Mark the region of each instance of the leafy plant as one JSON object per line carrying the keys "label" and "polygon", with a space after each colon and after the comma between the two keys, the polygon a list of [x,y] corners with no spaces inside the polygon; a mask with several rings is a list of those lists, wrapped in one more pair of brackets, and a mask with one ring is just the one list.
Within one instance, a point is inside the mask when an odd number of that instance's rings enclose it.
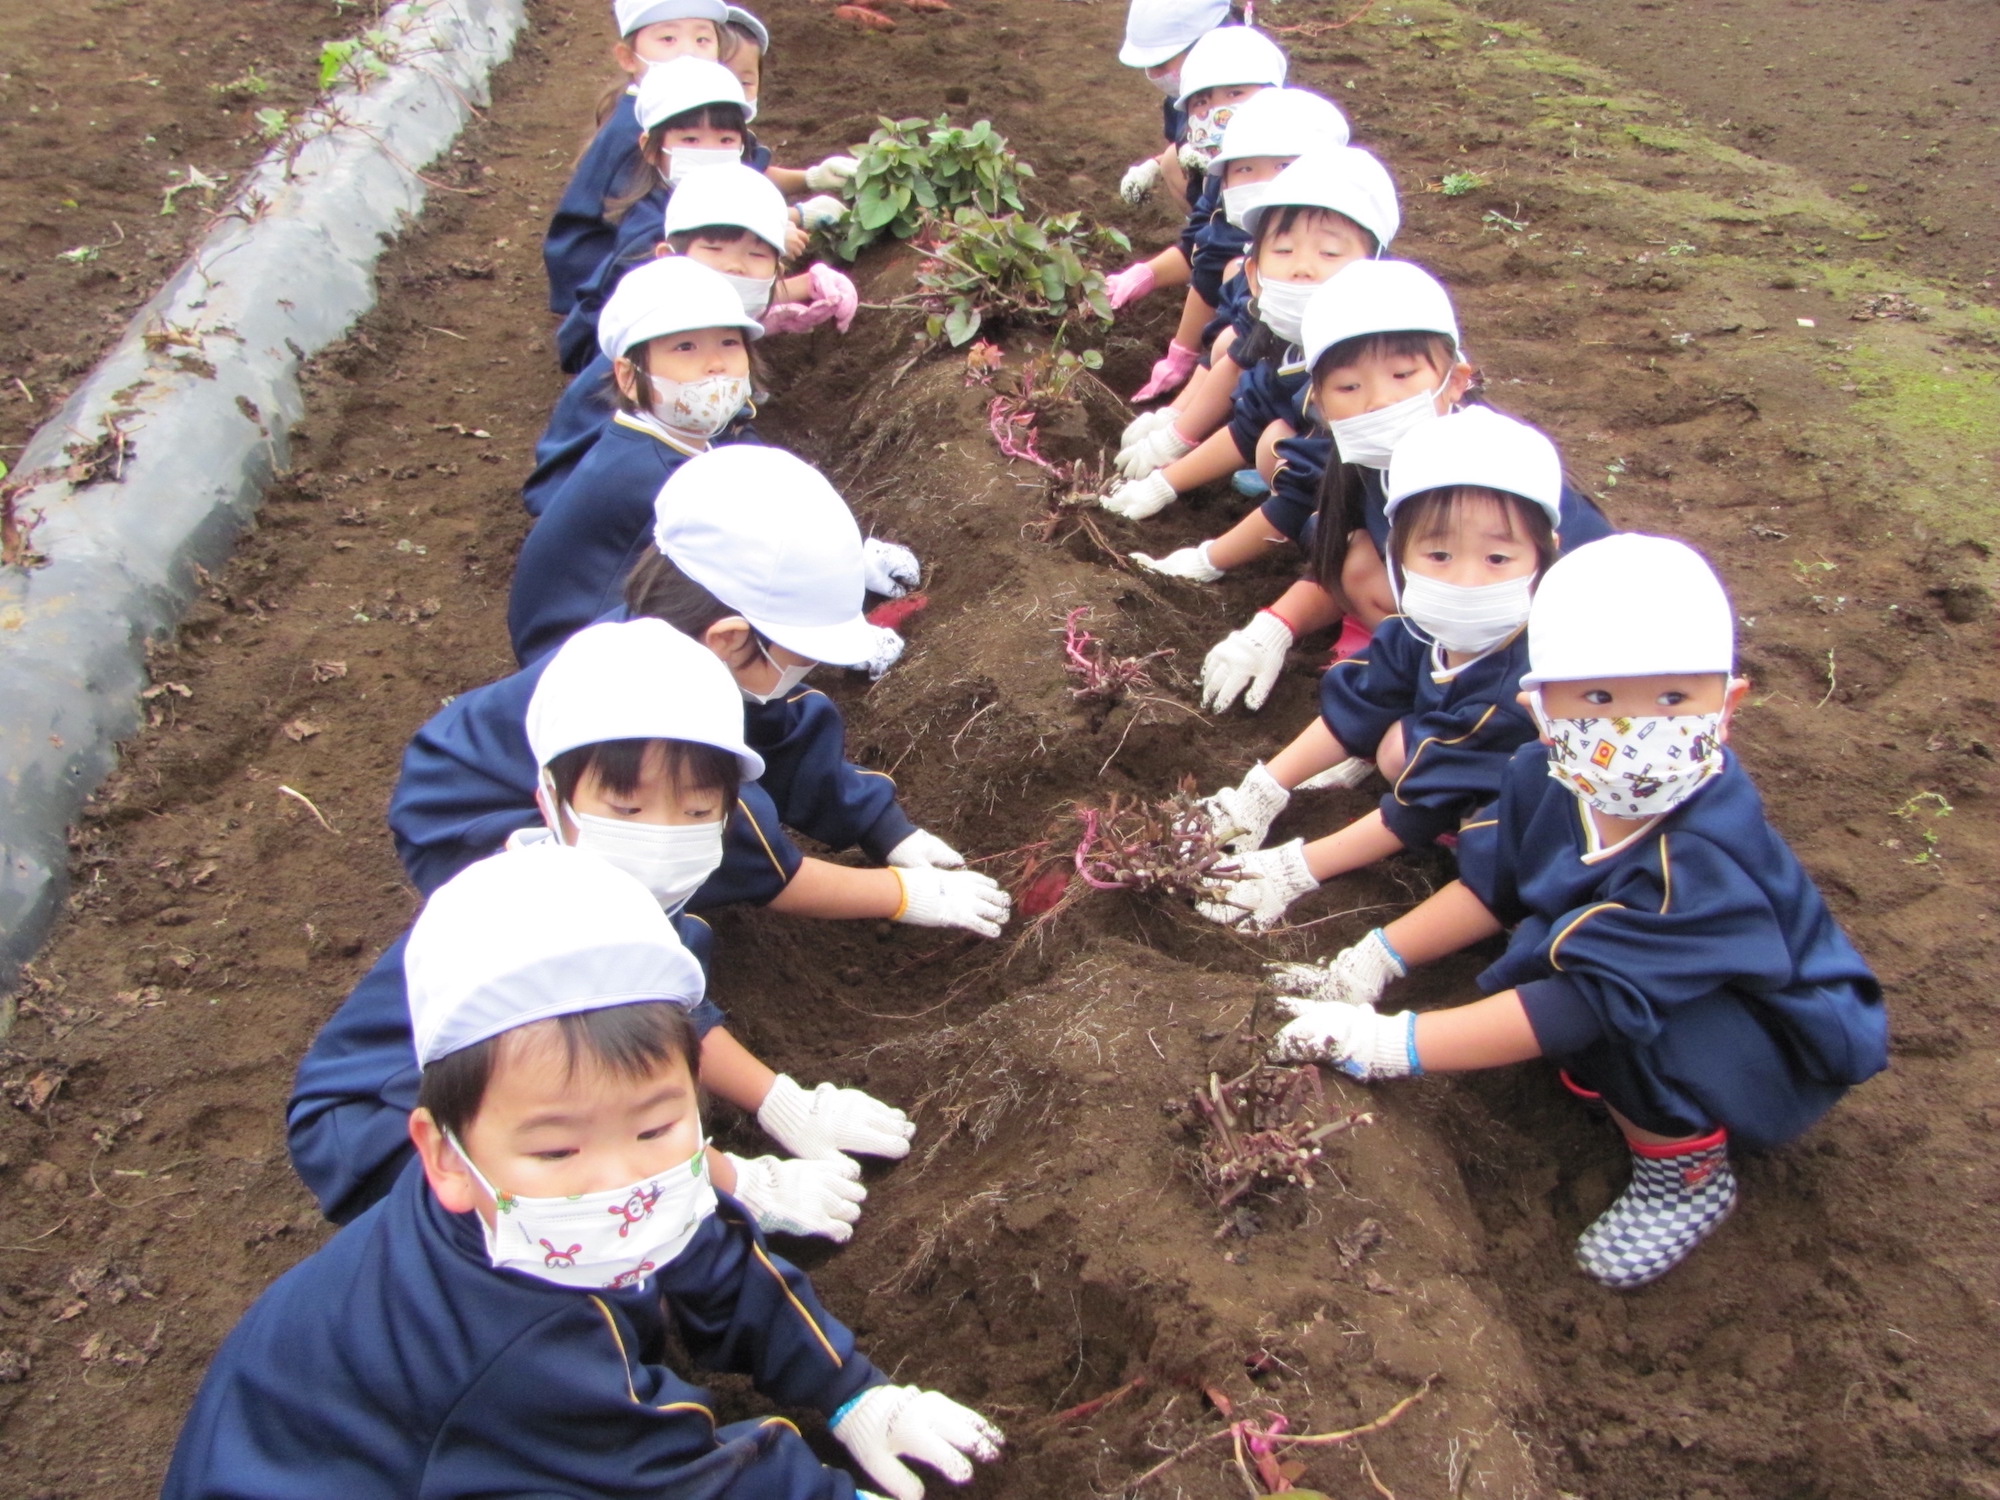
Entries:
{"label": "leafy plant", "polygon": [[[1935,824],[1955,811],[1954,807],[1942,794],[1932,791],[1916,793],[1892,814],[1917,824],[1923,848],[1913,856],[1905,859],[1904,863],[1915,865],[1935,864],[1940,858],[1938,847],[1939,839]],[[1917,821],[1926,815],[1930,821],[1927,826]]]}
{"label": "leafy plant", "polygon": [[1085,228],[1078,213],[1035,219],[1018,213],[995,217],[979,207],[961,207],[949,221],[939,221],[924,264],[918,272],[915,302],[928,313],[927,332],[960,347],[971,341],[988,320],[1056,324],[1087,314],[1109,324],[1113,316],[1101,272],[1086,264],[1085,254],[1130,251],[1130,241],[1114,228]]}
{"label": "leafy plant", "polygon": [[254,112],[253,118],[258,128],[260,136],[267,140],[275,140],[284,135],[291,127],[291,121],[286,111],[276,108],[264,108]]}
{"label": "leafy plant", "polygon": [[388,74],[388,65],[384,55],[394,50],[394,42],[385,31],[371,30],[358,37],[327,42],[321,50],[318,82],[321,90],[328,90],[344,78],[355,88],[364,87],[370,80]]}
{"label": "leafy plant", "polygon": [[237,78],[221,83],[209,85],[211,92],[226,98],[242,98],[259,97],[270,92],[274,86],[272,81],[262,76],[253,66]]}
{"label": "leafy plant", "polygon": [[896,121],[881,116],[878,128],[858,153],[859,168],[844,189],[851,207],[834,248],[843,259],[852,260],[864,246],[885,235],[909,240],[920,231],[927,216],[947,214],[963,205],[975,205],[990,214],[1025,211],[1020,182],[1034,176],[1032,166],[1018,159],[989,121],[981,120],[968,127],[953,126],[947,114],[930,121],[917,117]]}
{"label": "leafy plant", "polygon": [[1469,171],[1455,171],[1444,175],[1440,183],[1439,189],[1444,196],[1451,197],[1465,196],[1482,186],[1484,179],[1477,173]]}

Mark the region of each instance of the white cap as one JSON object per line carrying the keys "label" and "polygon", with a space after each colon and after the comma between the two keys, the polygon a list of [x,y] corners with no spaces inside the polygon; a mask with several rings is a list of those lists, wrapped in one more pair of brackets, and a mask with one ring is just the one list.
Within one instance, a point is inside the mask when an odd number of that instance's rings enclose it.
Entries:
{"label": "white cap", "polygon": [[1131,0],[1119,60],[1125,66],[1142,69],[1156,67],[1185,51],[1208,32],[1222,25],[1230,13],[1230,0]]}
{"label": "white cap", "polygon": [[670,235],[709,226],[732,226],[744,228],[772,247],[782,257],[786,251],[788,210],[781,190],[765,175],[742,163],[690,172],[675,188],[666,205],[662,234]]}
{"label": "white cap", "polygon": [[1184,109],[1195,94],[1211,88],[1235,85],[1282,86],[1286,80],[1289,62],[1283,50],[1267,34],[1247,26],[1224,26],[1208,31],[1191,49],[1180,70],[1181,92],[1176,103]]}
{"label": "white cap", "polygon": [[1528,625],[1530,669],[1522,678],[1524,688],[1548,682],[1676,674],[1729,673],[1734,667],[1734,614],[1720,581],[1703,556],[1682,542],[1661,537],[1620,532],[1565,553],[1545,573],[1534,594]]}
{"label": "white cap", "polygon": [[755,15],[746,9],[735,5],[727,5],[726,10],[726,19],[729,24],[747,31],[754,38],[761,52],[768,52],[771,45],[771,37],[767,26]]}
{"label": "white cap", "polygon": [[709,20],[719,25],[725,21],[729,7],[721,0],[614,0],[614,17],[621,37],[627,37],[644,26],[661,22],[684,19]]}
{"label": "white cap", "polygon": [[666,121],[703,106],[713,104],[732,104],[743,110],[747,119],[753,112],[741,83],[729,68],[713,60],[690,56],[682,56],[649,65],[639,79],[634,108],[641,130],[650,130]]}
{"label": "white cap", "polygon": [[568,638],[548,661],[534,688],[525,717],[527,738],[538,769],[568,750],[615,740],[672,739],[708,745],[736,756],[744,780],[761,778],[765,762],[745,744],[743,699],[732,673],[710,649],[658,618],[592,624]]}
{"label": "white cap", "polygon": [[625,273],[605,303],[598,322],[599,348],[609,358],[618,359],[634,346],[657,336],[706,328],[741,327],[754,339],[762,336],[762,325],[745,315],[742,299],[727,279],[713,268],[685,256],[671,255],[650,260]]}
{"label": "white cap", "polygon": [[1392,519],[1402,500],[1427,491],[1458,486],[1474,486],[1515,495],[1542,508],[1552,528],[1560,525],[1562,473],[1560,456],[1551,440],[1537,429],[1485,407],[1472,406],[1417,425],[1394,448],[1387,473],[1385,511]]}
{"label": "white cap", "polygon": [[438,889],[415,921],[405,950],[404,969],[416,1056],[420,1066],[488,1038],[539,1020],[642,1001],[669,1001],[691,1008],[702,1000],[706,985],[700,966],[682,944],[657,899],[637,880],[591,853],[547,841],[508,850],[469,866]]}
{"label": "white cap", "polygon": [[1449,294],[1436,279],[1412,262],[1387,260],[1353,261],[1339,270],[1312,295],[1303,316],[1302,346],[1307,366],[1314,366],[1328,349],[1348,339],[1373,334],[1403,332],[1436,332],[1450,339],[1455,348],[1461,343]]}
{"label": "white cap", "polygon": [[1331,210],[1353,221],[1375,238],[1378,252],[1388,246],[1400,227],[1400,210],[1394,181],[1379,159],[1359,148],[1342,145],[1300,156],[1272,179],[1256,203],[1243,213],[1244,228],[1254,236],[1264,215],[1277,207],[1302,206]]}
{"label": "white cap", "polygon": [[655,545],[679,569],[776,644],[811,660],[845,666],[864,664],[876,651],[878,631],[864,619],[865,573],[860,532],[844,501],[820,472],[790,453],[762,445],[736,444],[712,449],[685,462],[664,484],[655,501]]}
{"label": "white cap", "polygon": [[1282,87],[1263,90],[1242,103],[1228,123],[1213,163],[1256,157],[1297,158],[1316,151],[1347,146],[1350,135],[1349,122],[1335,103],[1307,89]]}

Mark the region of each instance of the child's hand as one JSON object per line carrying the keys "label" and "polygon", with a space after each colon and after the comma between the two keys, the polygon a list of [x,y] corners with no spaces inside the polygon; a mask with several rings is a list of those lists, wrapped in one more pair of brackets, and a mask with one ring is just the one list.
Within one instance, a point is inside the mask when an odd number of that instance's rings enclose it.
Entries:
{"label": "child's hand", "polygon": [[[829,228],[841,222],[849,211],[847,205],[838,198],[823,193],[801,201],[795,209],[804,228],[809,231]],[[801,252],[788,250],[788,255],[794,256]]]}
{"label": "child's hand", "polygon": [[1382,929],[1377,928],[1329,961],[1313,964],[1288,963],[1269,966],[1272,988],[1279,994],[1278,1005],[1292,1015],[1302,1015],[1314,1004],[1334,1001],[1375,1006],[1391,981],[1407,976],[1407,967],[1390,946]]}
{"label": "child's hand", "polygon": [[1262,761],[1254,764],[1238,787],[1221,789],[1200,804],[1208,814],[1214,836],[1231,853],[1248,853],[1261,847],[1271,825],[1289,803],[1290,793],[1274,779]]}
{"label": "child's hand", "polygon": [[846,184],[858,172],[859,164],[858,159],[845,155],[833,155],[805,169],[804,178],[807,189],[814,193],[831,193]]}
{"label": "child's hand", "polygon": [[905,902],[894,920],[917,926],[962,928],[989,938],[997,938],[1011,913],[1011,898],[991,877],[967,870],[942,870],[931,866],[893,867],[904,886]]}
{"label": "child's hand", "polygon": [[906,640],[895,630],[877,626],[877,646],[867,661],[861,664],[867,671],[871,681],[877,681],[900,660],[907,646]]}
{"label": "child's hand", "polygon": [[1384,1017],[1367,1006],[1334,1001],[1311,1005],[1276,1034],[1270,1054],[1275,1061],[1327,1063],[1362,1081],[1421,1075],[1415,1039],[1416,1014],[1406,1011]]}
{"label": "child's hand", "polygon": [[839,331],[845,332],[851,327],[858,304],[858,294],[852,280],[825,264],[815,263],[806,272],[812,298],[803,302],[778,302],[767,308],[759,320],[767,334],[786,333],[804,331],[831,319]]}
{"label": "child's hand", "polygon": [[1177,498],[1177,492],[1161,471],[1155,471],[1142,479],[1126,480],[1114,486],[1111,491],[1100,497],[1099,503],[1107,510],[1131,520],[1144,520],[1158,513]]}
{"label": "child's hand", "polygon": [[1139,414],[1124,429],[1120,438],[1120,451],[1131,447],[1143,437],[1160,427],[1170,425],[1179,414],[1170,407],[1164,407]]}
{"label": "child's hand", "polygon": [[1359,789],[1377,769],[1374,761],[1356,757],[1348,757],[1329,768],[1299,782],[1293,790],[1317,790],[1330,788]]}
{"label": "child's hand", "polygon": [[1106,293],[1111,306],[1115,311],[1148,294],[1157,286],[1157,276],[1150,262],[1141,261],[1105,279]]}
{"label": "child's hand", "polygon": [[1141,401],[1155,398],[1176,389],[1188,380],[1200,362],[1200,351],[1176,341],[1170,341],[1168,350],[1152,368],[1148,381],[1133,395],[1132,400]]}
{"label": "child's hand", "polygon": [[1121,180],[1119,192],[1122,198],[1129,205],[1137,207],[1158,187],[1162,177],[1162,168],[1157,158],[1150,157],[1131,166]]}
{"label": "child's hand", "polygon": [[888,852],[885,862],[891,866],[906,868],[925,866],[947,869],[959,869],[964,867],[966,862],[963,855],[940,839],[919,828]]}
{"label": "child's hand", "polygon": [[771,1156],[749,1159],[729,1156],[738,1177],[734,1196],[749,1210],[760,1231],[824,1237],[843,1244],[851,1238],[867,1190],[858,1182],[859,1166],[842,1156],[835,1161],[782,1160]]}
{"label": "child's hand", "polygon": [[1183,438],[1173,423],[1169,422],[1156,427],[1135,442],[1121,449],[1114,461],[1121,474],[1129,478],[1141,478],[1193,452],[1198,445]]}
{"label": "child's hand", "polygon": [[1179,549],[1162,558],[1154,558],[1138,551],[1128,555],[1145,570],[1161,576],[1202,584],[1215,583],[1225,576],[1225,571],[1214,566],[1210,559],[1210,542],[1206,541],[1195,546]]}
{"label": "child's hand", "polygon": [[1203,708],[1210,713],[1224,711],[1242,694],[1244,707],[1255,713],[1267,700],[1283,668],[1295,636],[1285,622],[1269,610],[1261,610],[1245,628],[1232,633],[1212,648],[1205,659],[1202,676]]}
{"label": "child's hand", "polygon": [[1197,902],[1197,913],[1219,924],[1264,931],[1277,924],[1294,900],[1319,888],[1319,882],[1306,866],[1303,839],[1272,848],[1258,850],[1216,868],[1214,878],[1203,883],[1213,892],[1211,900]]}
{"label": "child's hand", "polygon": [[866,1473],[895,1500],[922,1500],[925,1483],[900,1460],[911,1458],[936,1468],[949,1482],[962,1484],[972,1479],[973,1469],[965,1454],[987,1463],[997,1459],[1004,1437],[999,1429],[978,1413],[938,1393],[909,1386],[877,1386],[854,1398],[833,1415],[831,1429]]}
{"label": "child's hand", "polygon": [[809,1094],[787,1075],[778,1076],[756,1114],[759,1125],[772,1139],[796,1156],[818,1161],[844,1162],[848,1152],[898,1159],[908,1155],[915,1127],[904,1113],[859,1090],[821,1083]]}
{"label": "child's hand", "polygon": [[868,591],[892,598],[901,598],[921,583],[921,565],[915,553],[907,547],[874,537],[863,540],[863,556],[866,587]]}

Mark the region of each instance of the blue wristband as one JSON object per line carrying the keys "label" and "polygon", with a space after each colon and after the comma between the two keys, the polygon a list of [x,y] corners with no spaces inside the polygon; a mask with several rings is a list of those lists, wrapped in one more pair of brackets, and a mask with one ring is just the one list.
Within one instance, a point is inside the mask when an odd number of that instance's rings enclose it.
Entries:
{"label": "blue wristband", "polygon": [[1406,977],[1409,967],[1407,963],[1388,940],[1384,929],[1379,927],[1372,930],[1369,935],[1379,943],[1384,951]]}
{"label": "blue wristband", "polygon": [[864,1391],[844,1402],[829,1418],[829,1430],[836,1428],[864,1398],[870,1392]]}
{"label": "blue wristband", "polygon": [[1412,1011],[1409,1015],[1406,1037],[1407,1060],[1409,1067],[1409,1076],[1415,1077],[1422,1076],[1424,1071],[1420,1061],[1416,1036],[1417,1016]]}

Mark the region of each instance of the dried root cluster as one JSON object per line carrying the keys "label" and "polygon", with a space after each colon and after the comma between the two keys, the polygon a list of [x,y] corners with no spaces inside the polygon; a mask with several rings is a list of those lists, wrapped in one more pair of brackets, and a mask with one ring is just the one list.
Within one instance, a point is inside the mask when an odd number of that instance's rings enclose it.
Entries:
{"label": "dried root cluster", "polygon": [[1295,1187],[1309,1190],[1316,1186],[1315,1170],[1323,1171],[1324,1143],[1333,1136],[1374,1121],[1372,1113],[1345,1111],[1330,1120],[1318,1070],[1312,1066],[1284,1067],[1262,1062],[1227,1082],[1211,1073],[1205,1086],[1196,1090],[1183,1110],[1197,1122],[1202,1141],[1198,1160],[1199,1174],[1220,1208],[1228,1210],[1253,1191],[1275,1191]]}

